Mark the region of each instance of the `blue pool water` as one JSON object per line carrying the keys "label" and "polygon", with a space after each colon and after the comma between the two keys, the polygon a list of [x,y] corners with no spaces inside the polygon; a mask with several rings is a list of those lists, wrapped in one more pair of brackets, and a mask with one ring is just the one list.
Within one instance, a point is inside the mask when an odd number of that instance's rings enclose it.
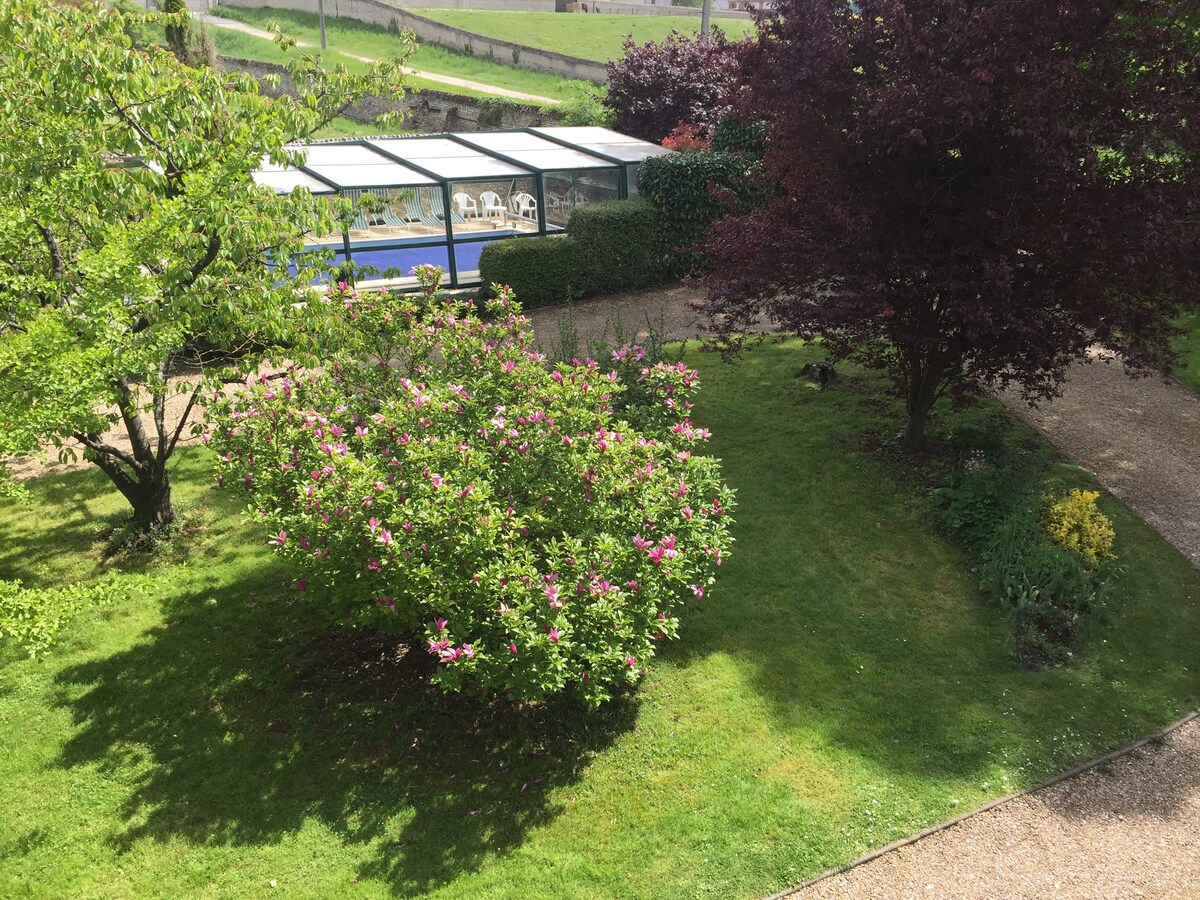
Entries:
{"label": "blue pool water", "polygon": [[[381,272],[390,269],[399,270],[406,277],[412,268],[419,265],[430,264],[443,267],[449,273],[450,269],[448,248],[445,244],[434,246],[412,247],[407,244],[419,243],[421,239],[394,239],[387,240],[351,243],[351,257],[356,264],[373,266]],[[485,241],[457,242],[453,245],[458,273],[475,272],[479,267],[479,259],[484,247],[493,241],[513,236],[515,232],[507,230],[496,232]],[[335,264],[341,264],[346,258],[344,251],[339,246],[335,251]],[[295,272],[295,266],[289,266],[290,271]]]}

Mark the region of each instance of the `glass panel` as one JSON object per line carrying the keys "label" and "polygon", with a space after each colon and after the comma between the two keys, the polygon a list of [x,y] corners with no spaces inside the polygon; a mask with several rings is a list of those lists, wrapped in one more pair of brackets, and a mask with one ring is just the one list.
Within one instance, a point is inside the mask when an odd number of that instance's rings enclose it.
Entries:
{"label": "glass panel", "polygon": [[497,132],[460,135],[463,139],[482,148],[502,154],[521,164],[541,171],[571,168],[609,168],[612,163],[581,151],[560,145],[534,134],[522,132]]}
{"label": "glass panel", "polygon": [[445,179],[454,179],[516,176],[528,174],[527,170],[495,158],[479,150],[446,138],[402,138],[373,140],[369,142],[372,146],[419,166]]}
{"label": "glass panel", "polygon": [[277,193],[290,193],[294,188],[302,186],[307,188],[314,194],[324,194],[333,193],[333,189],[316,178],[298,169],[273,165],[268,163],[261,169],[251,174],[254,180],[259,185],[270,187]]}
{"label": "glass panel", "polygon": [[456,240],[487,234],[502,232],[506,235],[538,232],[535,179],[531,174],[518,177],[485,181],[451,182],[452,228]]}
{"label": "glass panel", "polygon": [[638,198],[639,194],[637,184],[637,180],[640,169],[640,163],[634,163],[626,166],[627,175],[628,199]]}
{"label": "glass panel", "polygon": [[547,222],[564,228],[572,210],[579,205],[619,199],[619,175],[616,169],[600,170],[576,170],[548,173],[544,175]]}
{"label": "glass panel", "polygon": [[436,183],[433,179],[387,158],[363,144],[312,144],[305,149],[307,156],[306,167],[323,179],[344,189],[355,188],[430,185]]}

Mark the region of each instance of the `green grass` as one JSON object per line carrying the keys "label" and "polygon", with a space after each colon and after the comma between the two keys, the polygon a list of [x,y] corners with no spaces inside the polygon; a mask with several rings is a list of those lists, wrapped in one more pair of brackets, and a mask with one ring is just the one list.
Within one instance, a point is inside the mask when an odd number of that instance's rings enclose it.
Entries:
{"label": "green grass", "polygon": [[[622,56],[625,36],[631,34],[636,42],[641,43],[652,39],[660,42],[672,29],[693,37],[698,32],[700,17],[619,15],[569,15],[554,13],[456,9],[413,9],[419,14],[478,34],[581,58],[606,62]],[[737,39],[753,29],[751,20],[713,18],[713,24],[720,26],[731,39]]]}
{"label": "green grass", "polygon": [[1181,356],[1187,366],[1176,369],[1174,373],[1179,380],[1200,393],[1200,311],[1193,311],[1181,317],[1176,323],[1186,332],[1177,338],[1174,344],[1176,350]]}
{"label": "green grass", "polygon": [[[556,99],[571,99],[584,87],[584,83],[560,78],[552,75],[515,68],[453,51],[431,44],[422,44],[406,63],[410,68],[453,76],[526,93]],[[396,34],[388,29],[348,19],[326,19],[327,43],[335,58],[342,59],[341,52],[374,58],[387,58],[400,51],[402,46]],[[320,42],[316,15],[286,10],[221,7],[221,15],[262,29],[273,21],[289,36],[315,44]],[[471,90],[420,79],[411,79],[418,86],[459,94],[486,96]],[[211,26],[210,31],[218,41],[218,47],[223,49],[227,36],[238,33]],[[249,40],[264,40],[241,35]],[[596,90],[596,86],[586,85],[587,89]]]}
{"label": "green grass", "polygon": [[[208,453],[189,449],[174,469],[180,501],[206,504],[202,521],[161,556],[124,559],[115,569],[153,572],[161,589],[142,601],[119,598],[102,612],[83,612],[45,662],[0,659],[0,894],[7,896],[262,896],[274,880],[282,897],[749,897],[768,893],[1149,732],[1197,705],[1200,649],[1200,573],[1124,507],[1108,502],[1129,573],[1074,669],[1029,673],[1014,663],[1007,627],[981,597],[964,556],[933,529],[928,497],[905,467],[866,451],[879,416],[896,413],[878,380],[848,370],[824,393],[795,376],[813,351],[788,341],[753,350],[736,368],[691,351],[706,381],[693,418],[714,429],[713,449],[739,493],[735,551],[712,594],[685,615],[681,641],[665,649],[634,698],[591,717],[555,704],[539,709],[489,709],[422,689],[423,658],[387,663],[384,645],[326,632],[318,610],[300,601],[259,531],[240,523],[238,501],[211,493]],[[0,509],[0,575],[48,585],[113,569],[100,561],[93,522],[121,508],[103,479],[90,471],[33,482],[34,506]],[[1091,483],[1076,466],[1059,460],[1056,473],[1078,485]]]}

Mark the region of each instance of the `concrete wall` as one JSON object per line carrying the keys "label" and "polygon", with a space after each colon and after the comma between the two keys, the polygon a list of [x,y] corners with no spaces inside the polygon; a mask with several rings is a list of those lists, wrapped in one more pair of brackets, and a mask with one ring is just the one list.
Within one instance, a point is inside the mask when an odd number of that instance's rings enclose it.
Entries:
{"label": "concrete wall", "polygon": [[[479,98],[467,97],[423,89],[398,98],[370,97],[343,113],[345,117],[361,122],[371,122],[384,113],[399,110],[406,116],[397,128],[406,131],[432,133],[452,131],[465,132],[556,124],[558,120],[554,115],[543,114],[534,107],[512,103],[488,104]],[[241,71],[252,75],[259,81],[262,93],[269,96],[297,96],[297,91],[292,78],[283,66],[265,62],[219,57],[219,66],[224,71]],[[265,75],[279,76],[278,89],[263,81]]]}
{"label": "concrete wall", "polygon": [[[325,0],[325,16],[330,17],[344,17],[382,26],[411,29],[419,41],[436,44],[507,65],[600,84],[607,80],[605,64],[483,36],[441,23],[380,0]],[[221,5],[249,8],[291,9],[316,14],[318,0],[221,0]],[[542,2],[540,0],[499,0],[510,3]],[[214,10],[219,14],[219,6]]]}

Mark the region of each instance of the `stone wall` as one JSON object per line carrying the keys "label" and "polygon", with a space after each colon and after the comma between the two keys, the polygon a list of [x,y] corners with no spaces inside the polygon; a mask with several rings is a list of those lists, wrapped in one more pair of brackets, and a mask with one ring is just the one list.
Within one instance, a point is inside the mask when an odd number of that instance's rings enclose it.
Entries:
{"label": "stone wall", "polygon": [[[513,103],[491,103],[480,98],[468,97],[424,89],[406,94],[403,98],[369,97],[344,113],[345,117],[361,122],[370,122],[385,113],[399,109],[406,117],[397,127],[406,131],[429,133],[448,132],[468,132],[556,124],[556,117],[529,106]],[[269,96],[297,96],[295,85],[285,67],[266,62],[220,57],[219,64],[222,71],[241,71],[252,75],[259,81],[262,92]],[[263,81],[266,75],[273,75],[281,79],[277,88]]]}
{"label": "stone wall", "polygon": [[[325,17],[344,17],[387,27],[412,30],[419,41],[436,44],[507,65],[600,84],[607,80],[606,64],[483,36],[448,25],[380,0],[325,0]],[[248,8],[270,8],[295,10],[317,14],[317,0],[221,0],[221,5]],[[553,10],[553,0],[546,0],[546,5],[529,8]],[[502,0],[514,3],[542,3],[542,0]]]}

